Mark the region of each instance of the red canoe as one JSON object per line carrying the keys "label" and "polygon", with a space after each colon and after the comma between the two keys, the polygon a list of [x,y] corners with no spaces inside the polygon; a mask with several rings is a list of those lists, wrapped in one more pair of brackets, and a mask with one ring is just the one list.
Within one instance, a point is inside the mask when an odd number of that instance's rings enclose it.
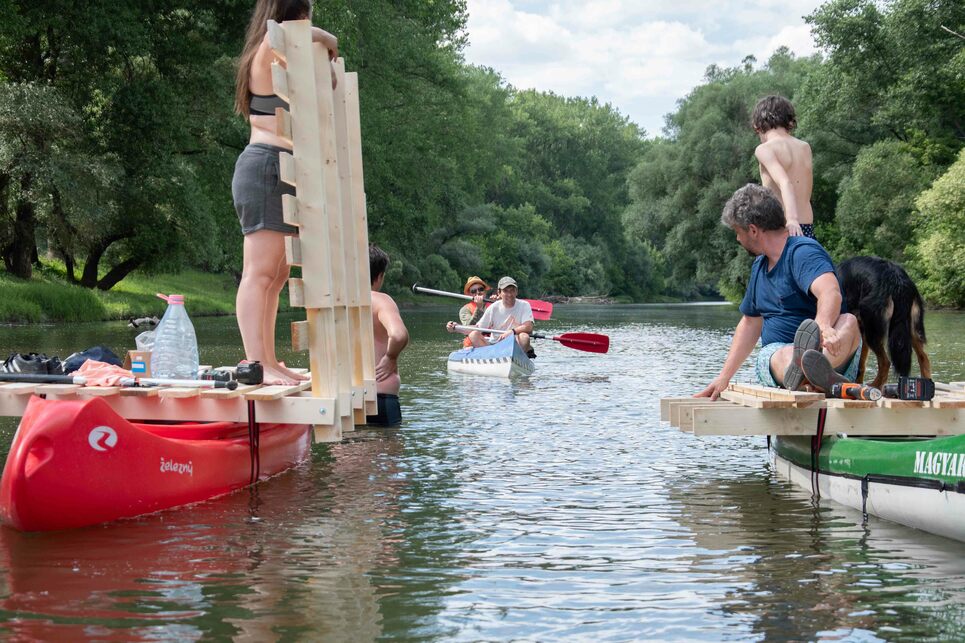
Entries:
{"label": "red canoe", "polygon": [[[96,397],[85,401],[51,401],[34,397],[28,404],[10,450],[0,483],[0,521],[23,531],[44,531],[80,527],[146,514],[216,497],[249,485],[254,471],[247,424],[229,422],[164,424],[132,423],[117,415],[105,401]],[[310,456],[311,436],[308,425],[261,424],[258,445],[258,479],[278,474]]]}

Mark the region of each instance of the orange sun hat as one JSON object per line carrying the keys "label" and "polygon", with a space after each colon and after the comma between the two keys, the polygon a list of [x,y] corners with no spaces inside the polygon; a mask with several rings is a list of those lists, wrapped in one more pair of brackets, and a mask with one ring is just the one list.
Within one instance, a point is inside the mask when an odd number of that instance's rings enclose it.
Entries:
{"label": "orange sun hat", "polygon": [[464,287],[464,294],[468,296],[470,288],[477,284],[481,285],[487,290],[491,289],[489,285],[478,276],[471,276],[467,281]]}

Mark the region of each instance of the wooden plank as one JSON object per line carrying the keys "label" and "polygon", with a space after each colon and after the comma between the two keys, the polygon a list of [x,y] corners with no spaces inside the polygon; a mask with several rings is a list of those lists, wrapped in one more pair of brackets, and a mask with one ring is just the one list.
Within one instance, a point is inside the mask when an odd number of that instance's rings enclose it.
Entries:
{"label": "wooden plank", "polygon": [[291,322],[292,351],[307,351],[309,348],[309,336],[308,321]]}
{"label": "wooden plank", "polygon": [[824,400],[826,396],[822,393],[816,392],[790,391],[786,389],[743,383],[731,383],[729,387],[733,391],[740,393],[772,400],[779,400],[797,402],[803,401]]}
{"label": "wooden plank", "polygon": [[832,398],[826,398],[825,402],[826,408],[868,408],[877,407],[878,405],[876,401],[864,400],[856,400]]}
{"label": "wooden plank", "polygon": [[158,394],[158,387],[154,386],[152,387],[122,387],[119,393],[120,397],[156,397]]}
{"label": "wooden plank", "polygon": [[158,394],[159,397],[164,399],[175,398],[189,398],[199,396],[203,389],[196,387],[160,387]]}
{"label": "wooden plank", "polygon": [[367,257],[369,244],[368,235],[361,138],[359,98],[357,73],[344,73],[346,130],[348,135],[349,164],[351,171],[351,196],[356,262],[356,273],[359,287],[358,294],[358,307],[355,311],[362,352],[362,378],[365,388],[365,407],[367,415],[375,415],[377,410],[375,379],[374,335],[371,308],[371,281]]}
{"label": "wooden plank", "polygon": [[286,258],[290,266],[302,266],[302,258],[301,245],[299,239],[294,236],[285,236],[285,242]]}
{"label": "wooden plank", "polygon": [[[956,435],[965,433],[965,415],[955,409],[915,408],[828,408],[825,433],[833,434],[893,436],[908,435],[917,436]],[[818,409],[810,408],[766,409],[733,408],[696,408],[694,412],[694,435],[815,435]]]}
{"label": "wooden plank", "polygon": [[[340,59],[333,65],[338,83],[333,94],[333,111],[342,224],[342,259],[345,270],[345,302],[348,308],[346,315],[349,344],[346,357],[349,371],[349,384],[352,389],[352,409],[364,409],[366,404],[365,391],[365,370],[366,348],[370,345],[374,348],[374,339],[365,333],[366,327],[363,323],[363,315],[371,315],[370,309],[362,310],[361,289],[371,289],[370,282],[361,283],[359,267],[361,250],[356,243],[359,234],[354,228],[364,224],[354,211],[356,204],[353,194],[353,175],[350,128],[346,91],[348,84],[345,77],[344,61]],[[367,246],[362,253],[367,264],[368,258]]]}
{"label": "wooden plank", "polygon": [[338,124],[336,120],[335,93],[332,87],[333,66],[329,63],[326,50],[318,43],[313,43],[314,57],[315,86],[317,94],[319,130],[321,134],[321,152],[324,204],[328,228],[332,301],[334,317],[335,352],[329,355],[335,357],[335,374],[337,385],[338,409],[342,423],[343,432],[354,430],[351,395],[352,391],[352,357],[353,351],[348,308],[348,272],[344,247],[350,240],[351,230],[346,230],[346,214],[343,210],[347,201],[343,200],[340,161],[338,147]]}
{"label": "wooden plank", "polygon": [[[323,161],[329,159],[323,152],[325,132],[321,131],[323,106],[319,105],[318,94],[325,89],[316,87],[318,76],[314,58],[322,54],[325,71],[329,67],[327,57],[320,43],[312,46],[310,24],[306,21],[286,21],[283,25],[287,58],[287,87],[289,91],[296,192],[299,216],[299,236],[303,249],[303,280],[297,306],[311,308],[321,308],[333,305],[331,255],[327,187],[325,183]],[[331,95],[330,76],[327,91]]]}
{"label": "wooden plank", "polygon": [[41,384],[33,383],[19,383],[8,383],[0,386],[0,392],[7,394],[18,395],[32,395],[36,389]]}
{"label": "wooden plank", "polygon": [[750,408],[762,409],[779,408],[790,408],[796,403],[792,400],[774,399],[767,399],[745,394],[730,390],[726,390],[721,393],[721,398]]}
{"label": "wooden plank", "polygon": [[204,398],[219,399],[228,399],[238,397],[244,394],[255,391],[256,389],[260,388],[260,385],[239,385],[236,389],[232,390],[228,389],[203,389],[200,395]]}
{"label": "wooden plank", "polygon": [[706,398],[702,398],[704,403],[683,405],[679,409],[679,423],[677,425],[682,432],[693,433],[694,429],[694,410],[701,408],[718,408],[722,406],[730,407],[735,405],[729,402],[719,400],[716,402],[711,402]]}
{"label": "wooden plank", "polygon": [[306,390],[311,388],[311,381],[306,381],[296,385],[285,385],[263,386],[257,389],[244,394],[245,399],[252,400],[274,400]]}
{"label": "wooden plank", "polygon": [[[207,398],[199,396],[174,400],[157,397],[127,396],[113,396],[102,398],[122,417],[137,419],[165,421],[215,421],[248,422],[248,402],[242,395],[231,398]],[[304,393],[271,400],[254,401],[256,417],[261,422],[278,422],[311,425],[331,425],[335,415],[335,399],[303,397]]]}
{"label": "wooden plank", "polygon": [[675,402],[683,402],[698,399],[691,396],[684,397],[669,397],[660,399],[660,421],[670,422],[670,412],[671,404]]}
{"label": "wooden plank", "polygon": [[68,396],[76,394],[76,391],[83,387],[79,385],[73,384],[42,384],[37,386],[34,393],[38,395],[59,396]]}
{"label": "wooden plank", "polygon": [[117,395],[121,389],[121,387],[113,386],[91,386],[87,387],[82,387],[77,391],[77,395],[84,397],[104,397]]}
{"label": "wooden plank", "polygon": [[903,400],[891,398],[880,398],[877,403],[881,407],[889,409],[902,408],[920,408],[925,406],[925,402],[913,400]]}
{"label": "wooden plank", "polygon": [[965,408],[965,398],[960,398],[949,396],[935,397],[931,403],[931,407],[939,409],[943,408],[948,409],[960,409]]}

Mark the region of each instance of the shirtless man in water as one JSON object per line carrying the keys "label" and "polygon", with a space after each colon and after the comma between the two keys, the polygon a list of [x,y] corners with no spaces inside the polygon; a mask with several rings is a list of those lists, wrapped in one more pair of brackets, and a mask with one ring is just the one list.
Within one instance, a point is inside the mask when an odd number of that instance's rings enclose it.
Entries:
{"label": "shirtless man in water", "polygon": [[367,416],[367,425],[392,426],[399,424],[402,418],[398,395],[401,383],[397,367],[398,357],[409,341],[408,332],[401,318],[398,307],[391,297],[379,291],[382,286],[389,261],[388,253],[372,243],[369,248],[372,295],[372,313],[374,330],[378,408],[378,416]]}
{"label": "shirtless man in water", "polygon": [[813,213],[810,202],[812,190],[812,156],[810,146],[805,142],[794,137],[791,133],[797,125],[794,108],[790,101],[780,96],[767,96],[759,101],[753,111],[752,124],[762,143],[754,151],[759,164],[762,185],[773,192],[784,208],[789,236],[803,236],[814,238],[813,227]]}

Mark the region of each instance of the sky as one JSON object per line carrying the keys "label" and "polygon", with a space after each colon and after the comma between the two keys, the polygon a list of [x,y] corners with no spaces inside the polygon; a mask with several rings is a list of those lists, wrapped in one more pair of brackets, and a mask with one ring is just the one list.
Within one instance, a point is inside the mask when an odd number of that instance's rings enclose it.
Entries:
{"label": "sky", "polygon": [[595,96],[602,102],[611,104],[654,137],[662,132],[665,115],[675,110],[675,102],[700,83],[709,64],[727,67],[739,66],[746,55],[754,55],[760,65],[782,44],[801,57],[817,51],[804,18],[823,2],[817,0],[468,0],[468,45],[465,52],[467,62],[495,69],[513,87],[551,91],[564,96]]}

